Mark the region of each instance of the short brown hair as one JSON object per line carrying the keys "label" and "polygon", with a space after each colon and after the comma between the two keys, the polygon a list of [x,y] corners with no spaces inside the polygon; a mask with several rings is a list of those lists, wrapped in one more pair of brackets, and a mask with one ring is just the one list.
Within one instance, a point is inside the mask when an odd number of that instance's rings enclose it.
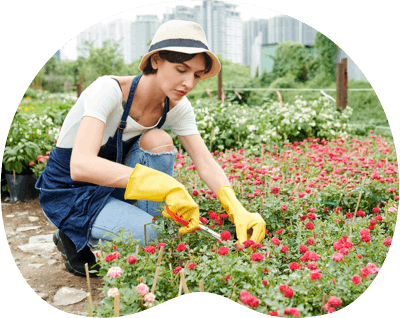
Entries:
{"label": "short brown hair", "polygon": [[[158,53],[161,59],[164,59],[171,63],[180,63],[188,61],[194,58],[198,53],[190,54],[172,51],[164,50],[162,50],[155,53],[154,54]],[[142,72],[144,75],[155,74],[157,73],[157,70],[152,68],[151,61],[151,56],[148,60],[146,67],[144,68]],[[202,54],[205,60],[205,73],[208,73],[211,69],[212,65],[212,61],[208,54],[204,52],[200,53]]]}

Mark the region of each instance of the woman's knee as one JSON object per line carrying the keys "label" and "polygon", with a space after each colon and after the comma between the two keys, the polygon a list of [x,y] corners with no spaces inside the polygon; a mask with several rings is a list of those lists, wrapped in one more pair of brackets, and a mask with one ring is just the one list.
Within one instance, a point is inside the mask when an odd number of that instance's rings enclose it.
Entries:
{"label": "woman's knee", "polygon": [[173,141],[169,134],[162,130],[158,129],[152,129],[143,134],[140,141],[140,148],[144,150],[157,153],[160,152],[170,152],[174,150]]}

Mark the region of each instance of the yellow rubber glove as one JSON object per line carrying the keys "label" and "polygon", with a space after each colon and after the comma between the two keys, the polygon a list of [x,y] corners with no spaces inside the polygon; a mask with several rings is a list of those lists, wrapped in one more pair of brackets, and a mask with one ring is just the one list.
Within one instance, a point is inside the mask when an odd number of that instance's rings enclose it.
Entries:
{"label": "yellow rubber glove", "polygon": [[[160,202],[164,201],[168,206],[170,211],[177,215],[180,218],[191,223],[186,226],[182,225],[179,232],[183,234],[191,232],[199,227],[199,207],[186,190],[182,184],[170,176],[162,172],[139,164],[137,164],[131,174],[128,182],[124,196],[124,199],[157,201]],[[165,208],[162,213],[165,218],[172,218],[167,212]]]}
{"label": "yellow rubber glove", "polygon": [[[237,237],[240,245],[241,244],[248,239],[250,239],[257,243],[261,242],[265,236],[265,232],[266,224],[259,213],[251,213],[247,212],[237,198],[232,187],[228,186],[221,186],[218,191],[218,197],[223,207],[229,216],[229,220],[235,224],[236,228]],[[251,229],[253,230],[250,236],[247,231]]]}

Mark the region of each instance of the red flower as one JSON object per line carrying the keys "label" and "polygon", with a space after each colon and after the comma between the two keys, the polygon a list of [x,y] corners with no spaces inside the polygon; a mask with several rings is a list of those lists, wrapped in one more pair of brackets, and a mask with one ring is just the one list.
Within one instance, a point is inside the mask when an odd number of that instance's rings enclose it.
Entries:
{"label": "red flower", "polygon": [[361,277],[358,275],[354,275],[352,278],[352,282],[357,285],[358,283],[359,285],[361,281]]}
{"label": "red flower", "polygon": [[186,250],[186,248],[187,248],[185,244],[179,244],[177,248],[176,247],[176,251],[180,252]]}
{"label": "red flower", "polygon": [[372,209],[372,211],[374,214],[379,212],[379,208],[377,207],[376,207]]}
{"label": "red flower", "polygon": [[392,239],[390,238],[386,238],[383,240],[383,244],[388,247],[391,245]]}
{"label": "red flower", "polygon": [[224,213],[225,214],[221,214],[220,217],[220,218],[224,219],[225,218],[229,218],[229,215]]}
{"label": "red flower", "polygon": [[373,219],[371,220],[370,221],[370,225],[375,226],[377,223],[378,222],[374,219]]}
{"label": "red flower", "polygon": [[369,275],[372,274],[372,273],[369,267],[365,267],[361,269],[360,268],[360,272],[363,278],[365,278]]}
{"label": "red flower", "polygon": [[307,241],[307,245],[309,245],[309,246],[315,243],[315,240],[313,238],[309,238]]}
{"label": "red flower", "polygon": [[299,264],[296,262],[291,262],[293,263],[289,264],[289,268],[290,270],[294,270],[299,269]]}
{"label": "red flower", "polygon": [[135,264],[137,262],[137,258],[136,257],[131,255],[132,256],[129,256],[127,260],[130,265]]}
{"label": "red flower", "polygon": [[293,308],[285,309],[284,310],[284,315],[289,315],[287,314],[294,316],[299,316],[300,314],[300,313],[297,308],[291,307]]}
{"label": "red flower", "polygon": [[268,281],[264,280],[263,279],[262,283],[265,287],[268,283]]}
{"label": "red flower", "polygon": [[287,287],[285,290],[284,297],[288,298],[292,298],[293,296],[293,290],[291,288]]}
{"label": "red flower", "polygon": [[226,276],[225,280],[227,281],[231,279],[229,275],[227,276]]}
{"label": "red flower", "polygon": [[200,193],[196,190],[194,190],[192,194],[195,196],[198,196],[199,194]]}
{"label": "red flower", "polygon": [[306,220],[307,217],[305,216],[301,216],[300,219],[302,221]]}
{"label": "red flower", "polygon": [[249,239],[245,241],[244,240],[243,244],[245,247],[249,247],[255,244],[256,243],[252,240]]}
{"label": "red flower", "polygon": [[156,252],[156,248],[153,246],[148,246],[148,247],[143,249],[144,251],[150,254],[154,254]]}
{"label": "red flower", "polygon": [[286,253],[290,252],[289,251],[287,246],[282,246],[281,251],[281,252]]}
{"label": "red flower", "polygon": [[341,299],[333,296],[331,296],[328,300],[328,304],[327,302],[328,307],[332,306],[339,307],[343,304],[342,303]]}
{"label": "red flower", "polygon": [[371,237],[367,235],[364,235],[361,237],[361,241],[366,242],[367,242],[367,243],[371,241]]}
{"label": "red flower", "polygon": [[217,220],[218,218],[218,214],[212,211],[208,212],[209,217],[214,220]]}
{"label": "red flower", "polygon": [[204,217],[199,217],[199,220],[204,224],[205,224],[209,221]]}
{"label": "red flower", "polygon": [[187,266],[188,269],[192,269],[196,267],[196,264],[194,263],[192,263]]}
{"label": "red flower", "polygon": [[318,269],[317,264],[316,264],[312,262],[311,262],[307,264],[307,268],[311,270],[315,270]]}
{"label": "red flower", "polygon": [[182,271],[182,267],[180,266],[179,266],[177,267],[173,270],[174,275],[175,274],[177,274],[181,269]]}
{"label": "red flower", "polygon": [[358,254],[356,255],[360,260],[362,257],[362,256]]}
{"label": "red flower", "polygon": [[229,253],[229,247],[225,246],[221,247],[220,247],[218,251],[219,254],[221,255],[225,255]]}
{"label": "red flower", "polygon": [[272,187],[272,194],[278,194],[279,192],[279,188],[277,187]]}
{"label": "red flower", "polygon": [[280,229],[276,231],[276,234],[279,234],[284,231],[284,229]]}
{"label": "red flower", "polygon": [[280,285],[279,286],[279,290],[281,293],[285,291],[287,287],[286,285],[282,284]]}
{"label": "red flower", "polygon": [[311,230],[315,229],[314,228],[314,224],[312,222],[308,222],[307,224],[306,222],[305,228]]}
{"label": "red flower", "polygon": [[284,211],[288,210],[287,204],[286,206],[285,204],[281,206],[281,209]]}
{"label": "red flower", "polygon": [[162,246],[166,246],[166,244],[164,243],[160,243],[156,245],[157,248],[161,248]]}
{"label": "red flower", "polygon": [[111,255],[108,255],[104,258],[106,262],[109,262],[115,259],[116,258],[113,254],[109,254]]}
{"label": "red flower", "polygon": [[320,273],[322,271],[320,270],[312,270],[310,276],[311,280],[314,281],[320,279],[322,277]]}
{"label": "red flower", "polygon": [[312,213],[308,213],[307,215],[307,219],[308,218],[311,220],[315,220],[316,218],[316,216]]}
{"label": "red flower", "polygon": [[277,311],[272,311],[268,313],[270,316],[277,316],[278,318],[279,315]]}
{"label": "red flower", "polygon": [[383,220],[382,216],[379,215],[374,218],[378,221],[382,221]]}
{"label": "red flower", "polygon": [[231,235],[229,231],[223,231],[220,235],[222,241],[226,241],[230,239],[231,237]]}
{"label": "red flower", "polygon": [[260,253],[255,253],[251,255],[251,259],[252,261],[256,261],[259,262],[264,260],[264,256]]}
{"label": "red flower", "polygon": [[302,245],[299,247],[299,251],[302,253],[303,253],[307,252],[308,248],[306,247],[308,246]]}
{"label": "red flower", "polygon": [[271,241],[274,245],[279,246],[280,244],[280,240],[278,238],[274,237],[271,239]]}
{"label": "red flower", "polygon": [[353,216],[354,215],[350,212],[349,211],[346,215],[348,219],[351,219]]}
{"label": "red flower", "polygon": [[298,193],[299,198],[303,198],[305,195],[305,193],[301,192]]}
{"label": "red flower", "polygon": [[357,217],[364,217],[365,215],[365,213],[361,210],[360,209],[357,213]]}

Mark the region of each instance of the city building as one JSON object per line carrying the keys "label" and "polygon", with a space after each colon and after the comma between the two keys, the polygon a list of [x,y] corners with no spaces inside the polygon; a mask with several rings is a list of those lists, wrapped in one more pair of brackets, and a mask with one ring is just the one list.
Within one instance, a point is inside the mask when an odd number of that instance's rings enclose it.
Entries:
{"label": "city building", "polygon": [[136,60],[140,58],[148,52],[149,45],[151,41],[154,36],[156,31],[161,24],[159,18],[155,15],[141,15],[136,17],[138,18],[131,24],[131,34],[130,43],[131,47],[130,49],[131,53],[130,57],[132,61]]}

